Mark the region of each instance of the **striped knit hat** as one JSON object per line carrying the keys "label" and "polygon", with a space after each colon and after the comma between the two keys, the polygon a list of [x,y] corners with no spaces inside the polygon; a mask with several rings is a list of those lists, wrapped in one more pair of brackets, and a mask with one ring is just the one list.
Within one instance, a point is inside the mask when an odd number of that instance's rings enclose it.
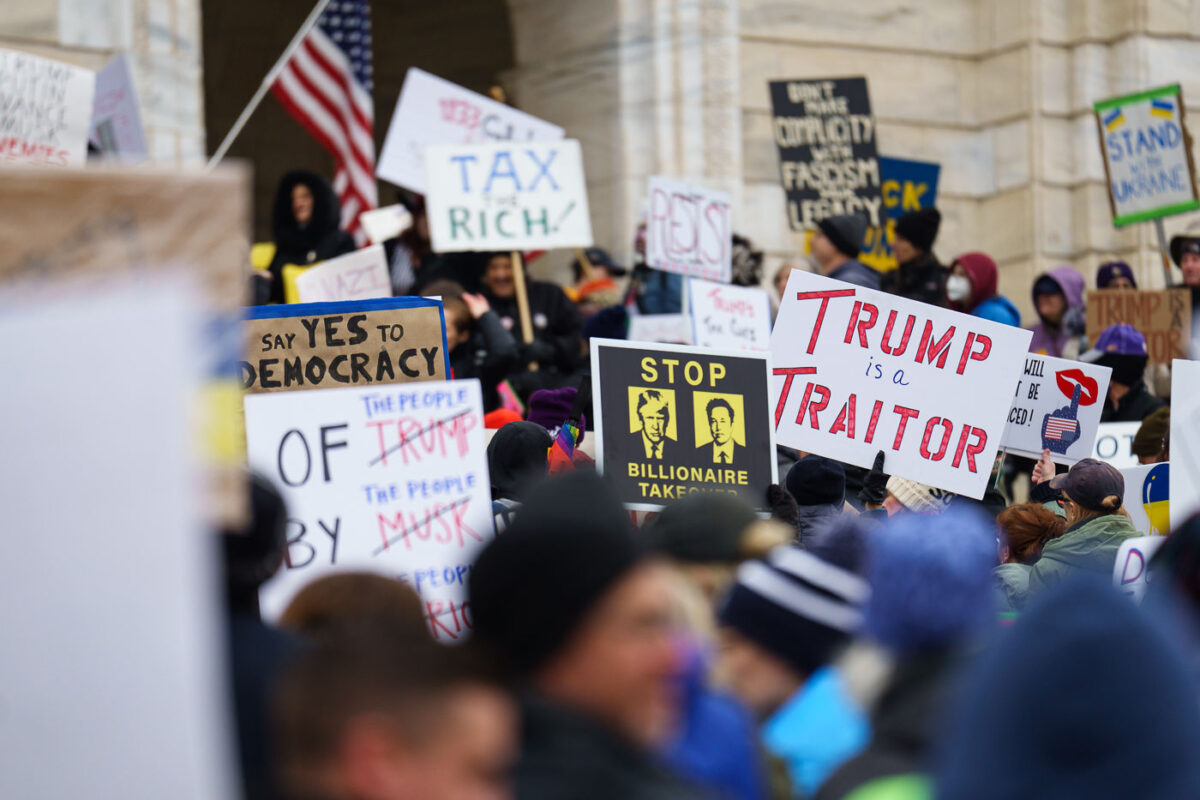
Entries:
{"label": "striped knit hat", "polygon": [[869,586],[862,577],[822,559],[812,552],[791,545],[772,549],[765,560],[747,562],[739,568],[736,581],[718,614],[720,621],[792,665],[806,675],[828,663],[838,648],[846,643],[862,624],[862,606],[869,596]]}

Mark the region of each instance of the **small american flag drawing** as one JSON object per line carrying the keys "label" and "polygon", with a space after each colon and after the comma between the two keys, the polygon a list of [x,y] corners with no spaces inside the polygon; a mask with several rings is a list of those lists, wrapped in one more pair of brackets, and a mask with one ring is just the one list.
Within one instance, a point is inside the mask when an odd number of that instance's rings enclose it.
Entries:
{"label": "small american flag drawing", "polygon": [[1045,438],[1048,440],[1062,441],[1064,434],[1075,431],[1078,426],[1078,422],[1072,419],[1052,418],[1046,422]]}

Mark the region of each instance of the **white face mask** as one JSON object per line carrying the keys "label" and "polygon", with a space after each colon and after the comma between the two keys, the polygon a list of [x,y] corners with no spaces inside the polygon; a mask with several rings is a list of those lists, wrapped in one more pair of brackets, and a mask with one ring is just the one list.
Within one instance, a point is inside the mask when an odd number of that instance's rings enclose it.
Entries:
{"label": "white face mask", "polygon": [[946,294],[949,300],[956,302],[961,302],[965,301],[970,297],[972,287],[969,279],[963,276],[955,275],[951,275],[947,278],[946,289]]}

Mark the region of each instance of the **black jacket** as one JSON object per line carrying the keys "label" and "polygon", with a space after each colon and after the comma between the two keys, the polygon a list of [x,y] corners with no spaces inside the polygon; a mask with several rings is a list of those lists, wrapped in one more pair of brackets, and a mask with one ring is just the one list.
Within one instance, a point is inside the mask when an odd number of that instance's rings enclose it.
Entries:
{"label": "black jacket", "polygon": [[515,338],[503,325],[495,312],[490,310],[476,320],[470,338],[450,352],[450,365],[455,379],[477,378],[481,381],[484,409],[485,413],[500,407],[500,399],[496,387],[517,364],[519,352]]}
{"label": "black jacket", "polygon": [[885,289],[893,294],[932,305],[943,307],[947,306],[945,295],[946,270],[937,260],[932,253],[926,253],[900,265],[886,277]]}
{"label": "black jacket", "polygon": [[[530,281],[526,283],[535,342],[547,357],[529,357],[529,361],[538,361],[541,370],[551,369],[566,375],[573,370],[580,357],[582,319],[577,309],[560,287],[552,283]],[[505,326],[520,343],[521,339],[517,297],[498,298],[486,291],[485,296]],[[516,367],[522,372],[528,365],[526,361]],[[531,355],[526,347],[521,358]]]}
{"label": "black jacket", "polygon": [[1166,405],[1165,401],[1151,395],[1143,380],[1138,380],[1122,398],[1113,406],[1107,397],[1101,415],[1101,422],[1139,422],[1160,408]]}
{"label": "black jacket", "polygon": [[[324,178],[307,171],[297,170],[285,174],[278,186],[272,213],[272,233],[276,251],[269,269],[272,276],[269,299],[273,302],[283,302],[284,296],[282,276],[282,267],[287,264],[305,265],[346,254],[356,249],[353,237],[340,229],[340,205],[330,185]],[[305,185],[313,195],[313,212],[308,225],[302,227],[297,223],[292,210],[292,190],[299,184]]]}

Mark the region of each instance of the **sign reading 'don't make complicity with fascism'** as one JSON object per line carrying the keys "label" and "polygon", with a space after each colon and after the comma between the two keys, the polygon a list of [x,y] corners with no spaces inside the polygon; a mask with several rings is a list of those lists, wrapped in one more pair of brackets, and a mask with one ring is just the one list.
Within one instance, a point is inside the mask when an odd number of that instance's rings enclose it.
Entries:
{"label": "sign reading 'don't make complicity with fascism'", "polygon": [[869,468],[879,450],[885,451],[885,472],[978,499],[985,491],[1031,337],[1031,332],[793,269],[771,339],[772,366],[771,393],[778,440],[788,446]]}

